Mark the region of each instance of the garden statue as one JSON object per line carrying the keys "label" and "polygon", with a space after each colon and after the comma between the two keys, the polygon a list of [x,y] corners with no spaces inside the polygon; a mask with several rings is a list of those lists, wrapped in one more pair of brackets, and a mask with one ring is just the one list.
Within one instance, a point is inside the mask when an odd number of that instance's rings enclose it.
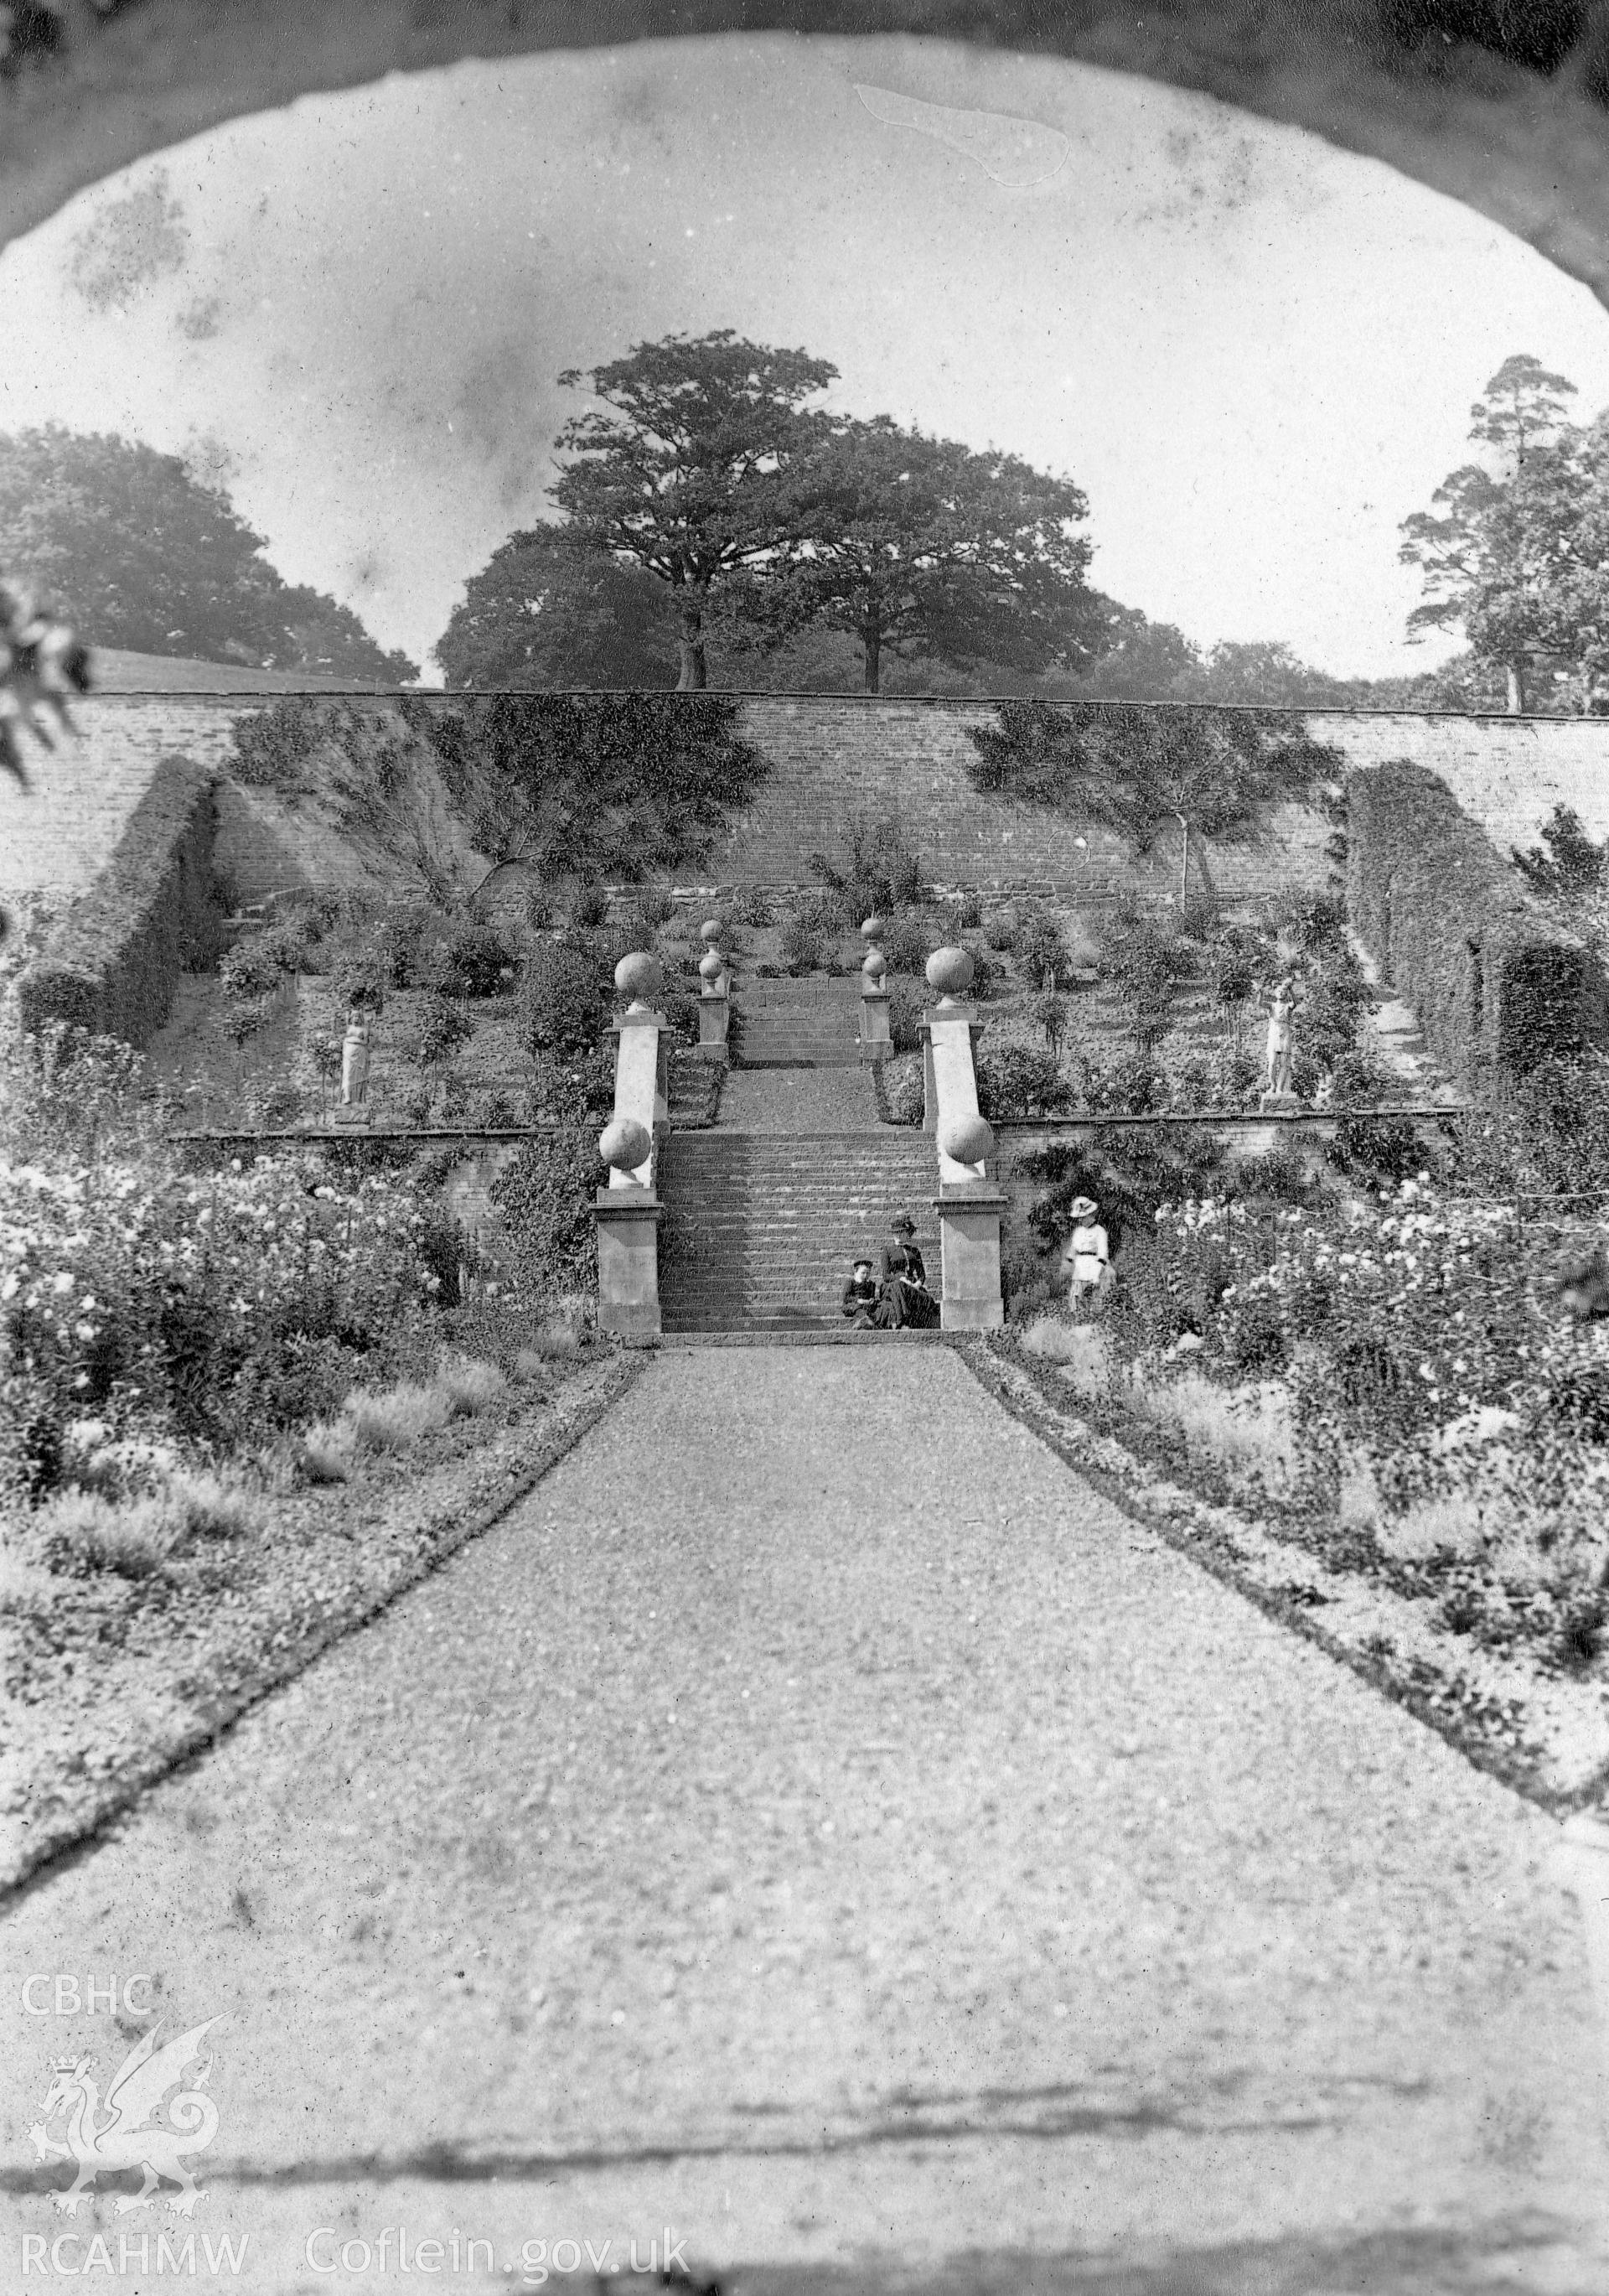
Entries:
{"label": "garden statue", "polygon": [[1292,1078],[1294,1047],[1292,1024],[1296,1003],[1295,980],[1288,976],[1276,985],[1270,1010],[1267,1042],[1264,1103],[1270,1100],[1287,1101],[1293,1100]]}
{"label": "garden statue", "polygon": [[1069,1302],[1075,1307],[1090,1295],[1099,1292],[1107,1278],[1110,1258],[1107,1231],[1099,1219],[1099,1208],[1093,1199],[1080,1195],[1068,1209],[1074,1226],[1061,1255],[1069,1274]]}
{"label": "garden statue", "polygon": [[362,1013],[355,1010],[349,1017],[342,1046],[340,1107],[345,1111],[366,1112],[371,1061],[369,1024]]}

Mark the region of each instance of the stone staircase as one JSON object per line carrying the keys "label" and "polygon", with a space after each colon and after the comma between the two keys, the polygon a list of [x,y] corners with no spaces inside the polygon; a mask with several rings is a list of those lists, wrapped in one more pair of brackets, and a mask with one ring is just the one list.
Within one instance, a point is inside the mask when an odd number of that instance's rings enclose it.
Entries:
{"label": "stone staircase", "polygon": [[660,1232],[660,1293],[666,1333],[755,1329],[781,1331],[840,1326],[840,1292],[855,1256],[878,1257],[895,1210],[910,1210],[933,1284],[937,1283],[936,1161],[933,1141],[923,1133],[888,1128],[855,1134],[753,1134],[717,1128],[705,1132],[671,1133],[662,1157],[658,1185],[667,1210]]}
{"label": "stone staircase", "polygon": [[854,981],[806,975],[799,979],[758,980],[743,983],[738,1004],[741,1018],[738,1060],[743,1067],[852,1067],[857,1064],[860,1001]]}
{"label": "stone staircase", "polygon": [[658,1188],[666,1210],[659,1235],[659,1289],[666,1336],[760,1332],[804,1338],[842,1335],[841,1291],[856,1256],[878,1259],[894,1211],[909,1210],[934,1282],[938,1271],[936,1152],[927,1135],[878,1123],[870,1075],[858,1061],[859,995],[854,980],[820,976],[755,980],[742,985],[740,1064],[727,1077],[718,1123],[705,1129],[678,1128],[674,1108],[658,1168]]}

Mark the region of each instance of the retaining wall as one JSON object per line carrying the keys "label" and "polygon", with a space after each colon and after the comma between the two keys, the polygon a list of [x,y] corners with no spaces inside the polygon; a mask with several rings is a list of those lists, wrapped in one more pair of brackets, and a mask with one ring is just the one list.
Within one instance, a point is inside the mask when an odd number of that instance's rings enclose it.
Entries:
{"label": "retaining wall", "polygon": [[[751,696],[743,702],[742,730],[773,760],[772,776],[699,877],[707,883],[787,885],[807,882],[812,851],[841,857],[850,816],[894,815],[935,881],[990,888],[1042,888],[1097,901],[1123,889],[1164,891],[1178,878],[1177,832],[1139,861],[1107,832],[977,794],[968,779],[968,730],[990,720],[990,702],[847,696]],[[268,704],[265,694],[103,693],[78,704],[80,738],[37,758],[31,796],[0,783],[0,889],[86,885],[110,857],[161,756],[178,751],[203,767],[226,767],[234,718]],[[1570,804],[1597,838],[1609,837],[1609,720],[1487,718],[1314,711],[1305,715],[1311,735],[1339,750],[1338,772],[1405,757],[1439,774],[1504,853],[1533,842],[1556,804]],[[363,882],[363,863],[345,840],[280,800],[226,782],[220,788],[216,863],[249,900],[289,885]],[[1213,875],[1226,894],[1325,883],[1327,823],[1303,808],[1283,808],[1262,844],[1212,848]]]}
{"label": "retaining wall", "polygon": [[19,1018],[29,1031],[57,1020],[144,1046],[166,1021],[182,971],[215,964],[225,942],[224,922],[215,897],[215,777],[183,756],[165,758],[142,792],[102,871],[75,899],[50,935],[41,955],[19,974],[16,988]]}

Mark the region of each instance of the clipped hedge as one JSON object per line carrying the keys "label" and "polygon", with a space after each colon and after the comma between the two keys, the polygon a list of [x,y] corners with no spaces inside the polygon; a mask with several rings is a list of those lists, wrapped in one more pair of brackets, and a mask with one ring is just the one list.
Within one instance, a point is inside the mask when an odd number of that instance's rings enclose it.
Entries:
{"label": "clipped hedge", "polygon": [[1442,779],[1422,767],[1400,759],[1356,771],[1348,778],[1348,911],[1353,927],[1392,984],[1415,1009],[1424,1036],[1448,1072],[1473,1084],[1525,1073],[1545,1060],[1572,1057],[1605,1033],[1605,996],[1601,971],[1589,947],[1536,903]]}
{"label": "clipped hedge", "polygon": [[55,1019],[144,1046],[167,1019],[180,972],[212,964],[224,943],[223,914],[215,897],[212,866],[216,824],[213,775],[176,753],[160,760],[108,864],[60,922],[39,958],[19,976],[17,990],[21,1024],[29,1032]]}

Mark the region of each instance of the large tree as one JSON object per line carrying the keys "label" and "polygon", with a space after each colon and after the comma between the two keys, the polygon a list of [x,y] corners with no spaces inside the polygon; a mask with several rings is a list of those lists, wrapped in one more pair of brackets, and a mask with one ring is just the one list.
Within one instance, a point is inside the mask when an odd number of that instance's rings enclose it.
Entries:
{"label": "large tree", "polygon": [[775,553],[755,562],[739,586],[739,610],[764,643],[782,642],[803,624],[818,619],[853,636],[862,648],[865,691],[878,693],[883,654],[933,658],[962,667],[985,662],[1021,671],[1086,668],[1103,649],[1105,632],[1099,602],[1085,583],[1091,545],[1076,529],[1087,517],[1087,498],[1070,480],[1040,472],[1017,456],[904,430],[887,416],[859,420],[815,418],[810,448],[791,457],[778,486],[787,537]]}
{"label": "large tree", "polygon": [[1564,401],[1575,386],[1524,354],[1506,360],[1472,410],[1471,439],[1485,450],[1484,458],[1458,467],[1436,489],[1433,509],[1405,521],[1401,556],[1421,569],[1426,597],[1409,617],[1409,631],[1461,627],[1476,660],[1494,666],[1506,678],[1508,709],[1518,713],[1529,707],[1532,679],[1540,671],[1580,669],[1582,627],[1601,621],[1609,629],[1609,602],[1601,553],[1582,554],[1584,493],[1589,437],[1564,420]]}
{"label": "large tree", "polygon": [[837,369],[804,351],[756,345],[723,328],[698,339],[678,336],[638,345],[625,357],[587,372],[569,370],[559,379],[568,388],[585,388],[600,405],[568,421],[555,444],[568,460],[551,490],[553,501],[567,513],[576,543],[635,562],[670,586],[680,618],[680,689],[698,689],[707,685],[704,622],[712,591],[739,571],[772,559],[787,536],[781,485],[788,466],[813,430],[803,414],[807,402],[837,378]]}
{"label": "large tree", "polygon": [[674,682],[677,658],[677,624],[669,590],[639,565],[576,547],[566,529],[549,527],[517,532],[495,550],[486,566],[467,582],[465,599],[453,610],[447,630],[434,650],[449,687],[482,690],[576,690],[657,687]]}
{"label": "large tree", "polygon": [[417,668],[404,653],[382,651],[351,611],[325,593],[287,583],[261,554],[265,541],[239,517],[226,494],[197,480],[180,459],[112,435],[76,433],[53,425],[0,437],[0,559],[61,607],[92,644],[350,676],[365,684],[399,684],[417,677]]}

